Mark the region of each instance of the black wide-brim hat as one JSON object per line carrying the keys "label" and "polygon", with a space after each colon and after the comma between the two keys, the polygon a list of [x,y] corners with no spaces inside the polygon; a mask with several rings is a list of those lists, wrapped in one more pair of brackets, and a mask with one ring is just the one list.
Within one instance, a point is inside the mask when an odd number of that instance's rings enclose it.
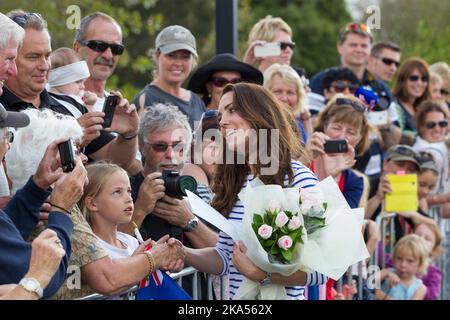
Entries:
{"label": "black wide-brim hat", "polygon": [[206,91],[205,86],[210,77],[214,72],[223,71],[231,71],[240,72],[242,81],[263,85],[263,74],[256,68],[237,59],[233,54],[227,53],[221,53],[223,54],[218,54],[211,59],[205,64],[198,68],[192,75],[188,84],[188,89],[196,93],[202,93]]}

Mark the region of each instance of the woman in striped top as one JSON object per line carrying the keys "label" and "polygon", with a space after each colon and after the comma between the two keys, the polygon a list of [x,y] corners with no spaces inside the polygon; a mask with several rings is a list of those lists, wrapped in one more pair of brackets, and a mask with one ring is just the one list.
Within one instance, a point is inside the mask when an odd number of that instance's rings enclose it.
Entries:
{"label": "woman in striped top", "polygon": [[[238,230],[242,230],[242,223],[244,208],[237,194],[252,180],[257,177],[267,184],[277,184],[284,187],[293,186],[300,188],[316,188],[317,179],[311,171],[299,162],[291,160],[299,157],[302,153],[298,139],[291,125],[295,120],[292,113],[283,105],[278,102],[275,96],[266,89],[254,84],[239,83],[225,87],[219,106],[221,131],[224,138],[222,159],[224,164],[218,164],[213,185],[214,197],[211,205],[226,217]],[[194,249],[186,248],[187,256],[186,263],[204,272],[229,276],[228,294],[232,299],[245,277],[262,285],[271,283],[285,285],[288,299],[304,299],[304,286],[323,284],[327,281],[327,277],[314,271],[309,273],[298,271],[288,277],[276,273],[270,274],[258,267],[247,257],[245,245],[240,241],[237,245],[226,233],[220,232],[219,240],[215,248]]]}

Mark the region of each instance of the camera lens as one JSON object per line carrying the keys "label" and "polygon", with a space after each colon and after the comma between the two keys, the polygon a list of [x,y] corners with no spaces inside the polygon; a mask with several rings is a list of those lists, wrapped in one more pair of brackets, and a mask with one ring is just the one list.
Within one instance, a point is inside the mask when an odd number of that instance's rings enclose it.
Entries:
{"label": "camera lens", "polygon": [[188,190],[192,192],[195,192],[197,188],[197,183],[195,179],[191,176],[180,176],[178,180],[179,188],[184,195],[186,195],[186,190]]}
{"label": "camera lens", "polygon": [[186,190],[193,192],[195,192],[197,188],[197,183],[195,179],[191,176],[180,176],[178,171],[167,171],[163,171],[162,176],[163,181],[164,179],[165,189],[166,187],[165,193],[169,196],[176,198],[181,199],[186,195]]}

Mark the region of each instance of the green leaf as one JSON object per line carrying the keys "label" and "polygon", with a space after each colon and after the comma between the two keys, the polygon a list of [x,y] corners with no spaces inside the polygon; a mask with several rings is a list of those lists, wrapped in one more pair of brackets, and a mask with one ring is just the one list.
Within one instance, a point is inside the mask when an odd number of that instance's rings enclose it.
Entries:
{"label": "green leaf", "polygon": [[261,215],[255,214],[253,216],[253,223],[254,223],[260,226],[263,224],[263,217],[262,219]]}
{"label": "green leaf", "polygon": [[258,231],[259,227],[256,223],[252,223],[252,229],[253,229],[255,234],[258,236]]}
{"label": "green leaf", "polygon": [[288,262],[290,262],[292,259],[292,251],[290,250],[285,250],[281,249],[281,253],[284,259]]}
{"label": "green leaf", "polygon": [[312,217],[305,215],[303,215],[305,226],[305,228],[308,234],[311,234],[320,229],[324,227],[325,227],[325,218]]}
{"label": "green leaf", "polygon": [[270,247],[276,242],[272,239],[268,239],[264,241],[264,247]]}
{"label": "green leaf", "polygon": [[328,206],[326,202],[324,202],[323,205],[324,211],[326,211]]}
{"label": "green leaf", "polygon": [[273,244],[271,248],[269,254],[275,256],[279,254],[280,253],[280,249],[276,244],[276,243]]}

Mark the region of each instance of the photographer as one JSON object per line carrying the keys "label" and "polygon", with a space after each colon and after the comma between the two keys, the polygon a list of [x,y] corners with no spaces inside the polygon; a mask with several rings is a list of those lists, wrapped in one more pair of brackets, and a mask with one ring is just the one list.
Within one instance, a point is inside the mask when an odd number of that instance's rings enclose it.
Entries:
{"label": "photographer", "polygon": [[[169,170],[181,172],[185,162],[190,155],[189,151],[191,140],[191,130],[187,118],[176,106],[158,103],[146,110],[142,117],[138,136],[140,152],[142,153],[142,159],[143,171],[131,177],[132,196],[135,202],[135,209],[132,220],[139,227],[144,238],[158,239],[166,234],[178,239],[186,245],[197,248],[215,246],[219,235],[211,230],[192,213],[184,200],[167,195],[172,190],[173,180],[170,187],[162,178],[162,171]],[[125,225],[122,231],[133,234],[133,223]],[[177,177],[172,175],[169,179],[174,179]]]}

